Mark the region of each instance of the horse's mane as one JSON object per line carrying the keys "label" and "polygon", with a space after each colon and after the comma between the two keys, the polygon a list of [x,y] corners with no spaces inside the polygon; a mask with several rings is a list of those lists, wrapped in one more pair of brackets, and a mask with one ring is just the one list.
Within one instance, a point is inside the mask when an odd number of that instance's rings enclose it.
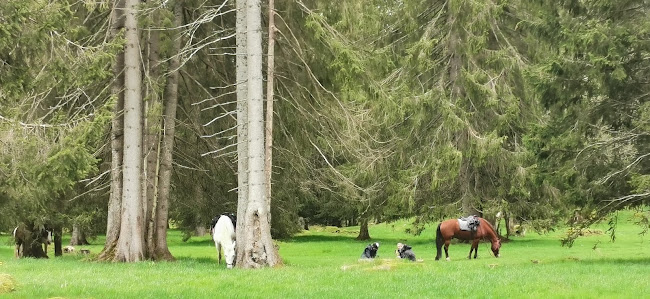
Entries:
{"label": "horse's mane", "polygon": [[485,222],[495,235],[496,236],[498,237],[497,233],[492,224],[487,220],[483,218],[480,218]]}

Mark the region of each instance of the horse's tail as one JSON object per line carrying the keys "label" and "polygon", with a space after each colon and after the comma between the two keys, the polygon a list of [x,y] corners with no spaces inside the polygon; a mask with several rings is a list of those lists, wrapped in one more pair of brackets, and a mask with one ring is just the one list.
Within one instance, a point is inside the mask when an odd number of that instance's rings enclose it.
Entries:
{"label": "horse's tail", "polygon": [[434,259],[439,260],[441,257],[441,251],[444,240],[441,231],[441,223],[440,223],[437,228],[436,233],[436,245],[437,251],[436,258]]}

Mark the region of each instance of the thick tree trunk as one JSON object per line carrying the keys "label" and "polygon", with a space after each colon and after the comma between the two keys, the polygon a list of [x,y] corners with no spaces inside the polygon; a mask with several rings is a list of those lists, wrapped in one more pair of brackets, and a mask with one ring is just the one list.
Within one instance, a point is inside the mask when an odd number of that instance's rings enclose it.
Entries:
{"label": "thick tree trunk", "polygon": [[370,238],[368,227],[368,218],[364,218],[360,219],[360,230],[359,234],[356,239],[357,240],[369,240]]}
{"label": "thick tree trunk", "polygon": [[125,37],[126,41],[125,56],[125,88],[124,111],[124,141],[123,178],[122,215],[119,239],[115,257],[115,261],[133,262],[140,261],[144,259],[143,245],[144,239],[143,230],[142,177],[142,104],[139,36],[137,22],[137,10],[140,0],[126,0]]}
{"label": "thick tree trunk", "polygon": [[264,168],[265,163],[264,152],[264,101],[263,97],[262,58],[261,6],[260,0],[248,0],[246,9],[247,39],[248,109],[248,177],[248,197],[246,210],[244,214],[244,226],[238,226],[238,230],[244,230],[243,240],[236,243],[244,249],[242,262],[238,267],[249,268],[257,268],[265,266],[274,266],[280,263],[279,257],[272,241],[270,233],[270,226],[268,218],[270,212],[267,208]]}
{"label": "thick tree trunk", "polygon": [[[105,246],[97,258],[100,260],[112,260],[113,258],[120,230],[122,191],[122,170],[123,148],[123,134],[124,76],[123,72],[124,66],[124,52],[119,52],[111,69],[115,80],[112,86],[112,93],[116,99],[111,130],[111,175],[110,192],[107,219],[107,226]],[[112,12],[111,35],[116,36],[124,27],[123,0],[117,0]]]}
{"label": "thick tree trunk", "polygon": [[[248,191],[248,130],[247,83],[248,81],[246,48],[247,40],[246,17],[246,0],[236,0],[236,83],[237,105],[237,130],[238,186],[237,193],[238,197],[237,220],[236,239],[239,244],[243,244],[244,236],[245,218],[243,217],[247,209]],[[236,265],[243,265],[244,246],[236,246]]]}
{"label": "thick tree trunk", "polygon": [[[175,129],[175,121],[178,102],[178,69],[180,66],[180,59],[179,57],[181,41],[179,35],[174,41],[174,55],[170,62],[170,72],[167,82],[165,97],[165,108],[163,116],[163,123],[164,125],[161,151],[159,180],[158,185],[158,201],[155,207],[155,248],[153,258],[156,260],[175,260],[168,249],[167,236],[168,208],[171,178]],[[182,8],[180,3],[176,3],[174,8],[175,20],[175,27],[179,28],[182,22]]]}
{"label": "thick tree trunk", "polygon": [[199,237],[205,236],[208,232],[208,230],[205,226],[199,225],[198,225],[195,227],[194,234]]}
{"label": "thick tree trunk", "polygon": [[69,244],[74,246],[83,245],[87,245],[89,244],[83,231],[77,224],[73,224],[73,228],[72,230],[70,242]]}
{"label": "thick tree trunk", "polygon": [[265,142],[265,164],[266,200],[267,210],[269,211],[268,220],[271,224],[271,219],[272,183],[272,157],[273,135],[273,119],[274,111],[273,107],[274,93],[274,45],[275,43],[274,0],[269,0],[269,6],[268,10],[269,16],[267,64],[267,88],[266,109]]}

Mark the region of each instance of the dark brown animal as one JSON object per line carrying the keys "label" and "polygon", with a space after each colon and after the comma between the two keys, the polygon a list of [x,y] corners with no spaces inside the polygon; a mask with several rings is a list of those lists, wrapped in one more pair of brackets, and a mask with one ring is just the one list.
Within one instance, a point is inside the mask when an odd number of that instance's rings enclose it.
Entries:
{"label": "dark brown animal", "polygon": [[21,224],[14,229],[13,234],[15,242],[15,257],[18,258],[27,257],[44,258],[48,258],[47,253],[47,247],[52,241],[52,232],[42,227],[38,229],[31,230],[28,228],[33,226]]}
{"label": "dark brown animal", "polygon": [[476,231],[465,231],[460,229],[458,219],[451,219],[441,222],[438,226],[436,234],[436,243],[437,251],[436,260],[441,259],[441,249],[444,244],[446,259],[449,260],[448,248],[450,244],[450,240],[453,238],[472,241],[471,247],[468,258],[471,259],[472,255],[472,251],[474,251],[474,258],[477,258],[478,244],[483,239],[491,242],[491,249],[495,257],[499,257],[499,252],[501,245],[499,238],[492,225],[484,219],[479,217],[479,224]]}

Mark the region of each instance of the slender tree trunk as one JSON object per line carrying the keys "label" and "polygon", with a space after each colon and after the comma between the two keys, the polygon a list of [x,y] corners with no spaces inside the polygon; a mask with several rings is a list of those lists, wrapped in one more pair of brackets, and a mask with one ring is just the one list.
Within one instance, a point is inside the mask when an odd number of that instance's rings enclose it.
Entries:
{"label": "slender tree trunk", "polygon": [[511,219],[511,214],[510,212],[506,212],[504,216],[505,221],[506,225],[506,237],[508,238],[513,235],[514,225],[512,217]]}
{"label": "slender tree trunk", "polygon": [[272,157],[273,135],[273,119],[274,111],[273,107],[274,93],[274,61],[275,29],[275,23],[274,18],[275,14],[274,7],[274,0],[269,0],[269,6],[268,10],[269,16],[268,41],[267,70],[267,88],[265,138],[265,171],[266,193],[266,198],[267,210],[269,211],[268,220],[271,224],[271,219],[272,183]]}
{"label": "slender tree trunk", "polygon": [[357,240],[369,240],[370,238],[368,227],[368,218],[365,217],[360,219],[360,230],[359,234],[356,239]]}
{"label": "slender tree trunk", "polygon": [[[236,83],[237,105],[237,126],[238,186],[237,192],[238,198],[236,239],[239,244],[243,244],[244,236],[245,219],[244,216],[247,208],[248,192],[248,131],[247,84],[248,80],[247,69],[247,59],[246,50],[247,40],[246,17],[246,0],[236,0]],[[236,265],[243,265],[244,250],[244,246],[236,246]]]}
{"label": "slender tree trunk", "polygon": [[120,232],[115,261],[135,262],[143,260],[144,256],[143,213],[142,194],[142,105],[140,56],[139,37],[137,18],[137,10],[140,0],[126,0],[125,37],[126,41],[125,56],[125,88],[124,111],[124,145],[122,215]]}
{"label": "slender tree trunk", "polygon": [[261,0],[248,0],[246,16],[247,32],[248,114],[248,156],[249,164],[248,181],[249,185],[247,205],[244,217],[244,226],[237,227],[244,230],[243,242],[238,241],[237,245],[243,247],[243,261],[239,266],[245,268],[257,268],[265,266],[274,266],[280,263],[279,257],[271,239],[270,226],[268,219],[270,212],[267,208],[264,168],[265,162],[264,151],[264,101],[263,96],[262,55]]}
{"label": "slender tree trunk", "polygon": [[[124,54],[122,50],[116,57],[115,61],[112,67],[113,76],[115,79],[112,86],[112,94],[116,97],[116,102],[114,108],[111,131],[111,174],[110,193],[107,218],[107,226],[105,246],[98,258],[100,260],[112,260],[114,256],[120,230],[122,191],[122,169],[123,147],[123,137],[124,79],[123,71],[124,69]],[[111,35],[116,36],[124,27],[124,1],[118,0],[113,8],[112,14]]]}
{"label": "slender tree trunk", "polygon": [[[461,29],[457,23],[457,17],[449,6],[453,4],[448,2],[448,6],[447,10],[448,14],[447,22],[451,27],[447,46],[450,54],[449,69],[449,79],[451,90],[450,101],[457,102],[465,96],[465,92],[460,78],[463,65],[463,55],[460,50],[461,34]],[[469,163],[469,158],[464,156],[461,163],[459,177],[461,192],[461,206],[463,215],[471,215],[476,213],[476,209],[473,205],[471,187],[473,184],[471,169]],[[456,132],[455,143],[457,149],[464,153],[468,145],[469,134],[465,131]]]}
{"label": "slender tree trunk", "polygon": [[[145,166],[144,194],[145,210],[145,245],[147,258],[153,258],[155,250],[155,224],[158,201],[158,184],[160,159],[159,155],[161,134],[160,135],[161,119],[161,108],[162,103],[158,83],[160,81],[159,66],[160,60],[159,56],[160,40],[159,30],[151,30],[148,32],[147,61],[148,68],[147,73],[149,78],[145,81],[153,84],[146,84],[145,102],[145,138],[144,136],[145,147],[144,156],[146,161]],[[159,27],[157,16],[154,16],[154,27]],[[158,14],[155,10],[153,13]]]}
{"label": "slender tree trunk", "polygon": [[[167,83],[165,95],[165,108],[163,116],[163,123],[164,125],[161,151],[160,166],[158,200],[155,211],[155,248],[153,258],[156,260],[175,260],[168,249],[167,238],[168,207],[170,190],[175,130],[175,125],[176,113],[178,102],[178,85],[180,62],[179,54],[181,42],[179,34],[174,41],[173,48],[174,52],[170,62],[170,73],[167,79]],[[182,23],[182,11],[181,0],[175,4],[174,10],[175,20],[175,27],[178,28]]]}
{"label": "slender tree trunk", "polygon": [[53,234],[54,251],[54,255],[57,256],[62,256],[63,254],[62,241],[63,230],[62,226],[58,226],[54,228],[53,227],[52,236]]}

